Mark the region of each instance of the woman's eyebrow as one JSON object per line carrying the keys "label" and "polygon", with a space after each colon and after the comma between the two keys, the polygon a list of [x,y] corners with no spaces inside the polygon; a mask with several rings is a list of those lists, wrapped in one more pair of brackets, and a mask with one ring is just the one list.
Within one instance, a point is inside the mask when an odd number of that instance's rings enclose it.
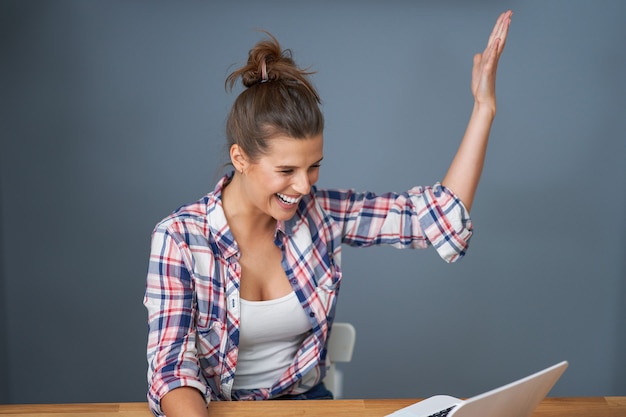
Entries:
{"label": "woman's eyebrow", "polygon": [[[281,169],[290,169],[297,168],[297,166],[293,165],[279,165],[275,167]],[[324,158],[322,157],[317,161],[310,165],[315,165],[321,163],[321,162]]]}

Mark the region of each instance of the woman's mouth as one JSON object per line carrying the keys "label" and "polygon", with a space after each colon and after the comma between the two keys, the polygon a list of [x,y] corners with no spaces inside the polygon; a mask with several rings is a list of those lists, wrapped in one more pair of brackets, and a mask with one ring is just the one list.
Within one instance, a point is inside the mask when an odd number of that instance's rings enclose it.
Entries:
{"label": "woman's mouth", "polygon": [[279,201],[285,205],[289,205],[290,206],[294,205],[298,203],[301,197],[291,197],[284,194],[278,193],[276,193],[277,198],[278,196]]}

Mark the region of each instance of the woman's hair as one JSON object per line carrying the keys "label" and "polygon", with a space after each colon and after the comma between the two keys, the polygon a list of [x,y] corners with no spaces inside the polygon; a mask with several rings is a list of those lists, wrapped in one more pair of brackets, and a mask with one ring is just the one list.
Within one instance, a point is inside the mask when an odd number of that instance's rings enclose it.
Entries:
{"label": "woman's hair", "polygon": [[226,135],[229,149],[235,144],[239,145],[252,161],[266,152],[268,145],[267,140],[278,135],[284,135],[296,139],[305,139],[321,134],[324,126],[323,114],[320,109],[320,97],[308,78],[313,72],[298,68],[291,56],[291,50],[283,50],[275,37],[267,32],[263,32],[270,38],[258,42],[249,52],[247,64],[231,73],[226,80],[225,85],[231,92],[239,77],[246,88],[235,100],[226,123]]}

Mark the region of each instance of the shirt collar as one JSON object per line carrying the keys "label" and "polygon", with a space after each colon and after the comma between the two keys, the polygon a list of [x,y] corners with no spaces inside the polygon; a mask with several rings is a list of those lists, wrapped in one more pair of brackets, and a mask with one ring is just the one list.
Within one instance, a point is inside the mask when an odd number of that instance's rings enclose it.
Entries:
{"label": "shirt collar", "polygon": [[229,183],[235,173],[232,172],[223,176],[217,184],[212,192],[208,194],[207,209],[207,216],[209,227],[209,233],[213,236],[216,243],[219,247],[224,258],[229,258],[240,253],[227,222],[222,203],[222,195],[224,187]]}

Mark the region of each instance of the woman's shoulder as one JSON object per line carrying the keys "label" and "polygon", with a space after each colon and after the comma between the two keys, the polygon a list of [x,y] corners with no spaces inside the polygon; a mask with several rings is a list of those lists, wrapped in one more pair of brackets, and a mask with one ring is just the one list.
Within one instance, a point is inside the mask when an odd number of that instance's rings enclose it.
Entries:
{"label": "woman's shoulder", "polygon": [[215,210],[218,204],[212,192],[191,203],[187,203],[180,206],[156,224],[155,230],[162,229],[178,229],[183,228],[187,229],[191,227],[198,227],[205,229],[209,221],[209,216],[210,212]]}
{"label": "woman's shoulder", "polygon": [[344,213],[349,210],[355,198],[358,199],[360,194],[351,189],[329,188],[313,186],[309,194],[303,197],[299,211],[301,216],[306,217],[317,217],[328,220],[328,216],[334,217],[340,213]]}
{"label": "woman's shoulder", "polygon": [[348,188],[331,188],[319,187],[313,186],[309,195],[309,198],[314,199],[321,202],[328,201],[344,201],[351,196],[358,194],[354,189]]}

